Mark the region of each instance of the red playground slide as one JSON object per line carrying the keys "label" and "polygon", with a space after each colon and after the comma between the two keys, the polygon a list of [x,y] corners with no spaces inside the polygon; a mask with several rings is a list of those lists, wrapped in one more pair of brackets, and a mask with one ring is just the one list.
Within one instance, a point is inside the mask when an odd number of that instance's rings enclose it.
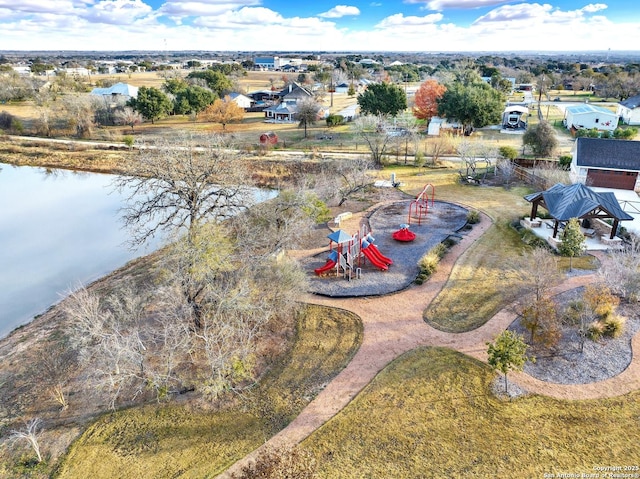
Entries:
{"label": "red playground slide", "polygon": [[325,265],[314,270],[316,275],[321,275],[321,274],[330,270],[335,267],[338,259],[338,253],[335,251],[331,251],[325,264]]}
{"label": "red playground slide", "polygon": [[374,254],[379,261],[389,265],[393,264],[393,261],[389,258],[383,255],[376,246],[372,243],[371,243],[367,249],[372,249]]}
{"label": "red playground slide", "polygon": [[375,255],[371,249],[372,245],[368,245],[370,246],[366,248],[361,250],[363,254],[367,257],[372,264],[382,270],[388,270],[388,268],[387,264],[379,260]]}
{"label": "red playground slide", "polygon": [[328,259],[326,263],[321,267],[314,270],[316,275],[320,275],[325,272],[330,270],[335,267],[336,263],[337,262],[331,259]]}

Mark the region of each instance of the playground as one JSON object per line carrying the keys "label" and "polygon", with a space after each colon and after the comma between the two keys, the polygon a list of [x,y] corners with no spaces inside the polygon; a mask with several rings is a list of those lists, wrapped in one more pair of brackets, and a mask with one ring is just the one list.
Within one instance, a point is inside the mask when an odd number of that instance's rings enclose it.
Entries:
{"label": "playground", "polygon": [[[405,289],[413,283],[419,272],[418,261],[426,252],[449,237],[458,238],[464,235],[462,229],[466,223],[467,209],[455,204],[435,200],[431,198],[427,206],[422,205],[416,214],[416,201],[411,199],[383,204],[361,214],[356,214],[332,228],[327,228],[326,247],[321,252],[299,259],[304,268],[308,271],[311,293],[332,297],[355,297],[384,295]],[[398,240],[393,237],[404,225],[416,238],[410,241]],[[340,264],[339,257],[347,258],[346,252],[351,247],[349,262]],[[390,264],[383,259],[391,260]]]}

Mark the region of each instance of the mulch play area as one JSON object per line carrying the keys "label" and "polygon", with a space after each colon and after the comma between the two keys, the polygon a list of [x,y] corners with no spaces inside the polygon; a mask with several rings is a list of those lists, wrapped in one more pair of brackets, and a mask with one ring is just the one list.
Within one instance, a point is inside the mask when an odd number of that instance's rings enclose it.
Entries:
{"label": "mulch play area", "polygon": [[[436,201],[429,207],[426,217],[422,217],[419,226],[416,220],[412,219],[409,228],[416,236],[415,240],[409,242],[395,241],[392,236],[404,224],[408,223],[408,217],[411,200],[406,200],[380,206],[368,215],[368,219],[375,245],[382,254],[394,261],[385,272],[375,266],[366,258],[361,258],[360,264],[361,274],[359,278],[346,279],[342,273],[336,276],[336,267],[320,276],[313,271],[326,263],[329,252],[329,239],[326,240],[327,249],[320,253],[299,260],[308,273],[310,284],[309,292],[332,297],[354,297],[383,295],[399,291],[411,285],[419,273],[418,262],[423,255],[436,245],[451,236],[459,237],[465,233],[461,231],[466,224],[467,209],[448,202]],[[341,229],[350,235],[358,233],[360,218],[355,218],[351,221],[342,225]],[[362,219],[366,221],[366,214]]]}

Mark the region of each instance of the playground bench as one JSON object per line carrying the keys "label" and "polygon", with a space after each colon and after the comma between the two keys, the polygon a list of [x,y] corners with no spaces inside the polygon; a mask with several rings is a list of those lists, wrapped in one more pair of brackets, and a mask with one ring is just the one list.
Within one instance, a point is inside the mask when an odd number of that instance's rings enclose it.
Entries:
{"label": "playground bench", "polygon": [[334,222],[336,225],[340,225],[341,221],[351,218],[353,216],[352,212],[344,212],[339,214],[335,217]]}

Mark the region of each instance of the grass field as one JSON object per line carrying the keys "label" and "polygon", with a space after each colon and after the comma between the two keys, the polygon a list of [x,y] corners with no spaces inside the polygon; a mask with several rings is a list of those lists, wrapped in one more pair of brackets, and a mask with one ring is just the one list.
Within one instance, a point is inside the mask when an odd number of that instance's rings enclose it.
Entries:
{"label": "grass field", "polygon": [[358,317],[344,311],[309,305],[301,320],[298,335],[290,355],[274,368],[256,389],[244,393],[242,401],[234,401],[235,405],[216,412],[182,405],[178,402],[166,405],[150,405],[105,415],[90,427],[70,448],[57,473],[57,478],[129,478],[134,477],[163,479],[169,477],[198,478],[213,477],[231,464],[259,446],[276,432],[288,424],[317,393],[323,385],[331,380],[350,360],[357,350],[362,340],[362,325]]}
{"label": "grass field", "polygon": [[[523,197],[534,190],[526,187],[506,188],[463,185],[458,181],[460,164],[448,162],[445,168],[434,169],[426,168],[398,167],[392,169],[403,184],[402,189],[412,195],[418,194],[426,183],[434,185],[437,199],[459,203],[484,212],[495,222],[485,234],[468,249],[456,265],[442,291],[424,311],[424,319],[435,328],[451,332],[463,332],[472,330],[482,325],[513,300],[514,275],[511,271],[513,260],[527,249],[517,231],[509,226],[510,222],[523,216],[529,212],[530,206]],[[593,269],[593,257],[585,256],[573,264],[575,268]],[[566,266],[562,257],[561,268]]]}
{"label": "grass field", "polygon": [[494,373],[484,364],[450,350],[431,348],[411,351],[390,365],[342,412],[301,444],[317,457],[320,478],[330,479],[470,477],[489,478],[542,478],[544,473],[593,473],[596,466],[619,465],[637,465],[637,450],[630,445],[640,440],[640,430],[637,426],[640,409],[639,393],[613,399],[592,401],[562,401],[536,396],[525,397],[512,401],[498,400],[489,389]]}

